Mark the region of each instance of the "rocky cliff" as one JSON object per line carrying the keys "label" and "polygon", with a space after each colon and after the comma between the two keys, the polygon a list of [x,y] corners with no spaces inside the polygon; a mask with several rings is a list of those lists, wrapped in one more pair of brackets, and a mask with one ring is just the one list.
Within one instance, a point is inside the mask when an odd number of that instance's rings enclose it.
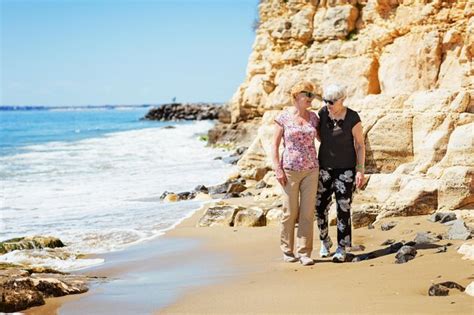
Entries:
{"label": "rocky cliff", "polygon": [[[474,124],[474,70],[472,60],[474,53],[474,1],[410,0],[262,0],[259,5],[259,18],[253,50],[249,59],[246,78],[235,93],[231,101],[231,124],[217,126],[223,140],[227,130],[238,130],[240,126],[259,125],[254,130],[250,147],[238,164],[242,177],[251,178],[257,168],[271,168],[270,153],[273,117],[284,107],[290,105],[289,90],[294,83],[302,79],[310,80],[316,85],[320,94],[324,85],[337,82],[346,85],[349,97],[344,104],[359,112],[363,123],[367,152],[367,171],[370,175],[365,190],[360,193],[365,201],[356,211],[374,216],[408,215],[429,213],[436,210],[474,209],[474,148],[473,144]],[[322,104],[316,99],[312,105],[316,111]]]}

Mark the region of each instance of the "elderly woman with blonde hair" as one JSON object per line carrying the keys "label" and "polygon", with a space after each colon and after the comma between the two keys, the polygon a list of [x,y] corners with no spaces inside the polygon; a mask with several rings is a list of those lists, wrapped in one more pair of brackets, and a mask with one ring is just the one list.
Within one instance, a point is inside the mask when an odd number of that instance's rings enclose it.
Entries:
{"label": "elderly woman with blonde hair", "polygon": [[[296,84],[291,90],[291,98],[293,106],[282,111],[275,119],[276,124],[273,145],[273,163],[277,178],[283,189],[283,196],[284,200],[283,215],[281,222],[281,236],[280,243],[284,261],[289,262],[295,262],[299,260],[303,265],[310,265],[314,264],[311,254],[313,247],[313,236],[314,210],[316,198],[319,169],[317,156],[314,141],[317,137],[317,129],[319,121],[316,113],[309,111],[314,96],[315,86],[310,82],[303,81]],[[297,242],[297,257],[294,252],[295,225],[298,221]],[[284,148],[281,159],[279,152],[280,143],[282,139]]]}
{"label": "elderly woman with blonde hair", "polygon": [[343,105],[346,94],[344,87],[334,84],[323,89],[323,106],[318,113],[320,119],[319,134],[321,144],[319,148],[319,160],[320,166],[316,210],[321,243],[320,256],[325,257],[329,256],[332,242],[328,234],[328,211],[330,207],[333,192],[335,196],[337,208],[337,248],[333,258],[333,262],[345,262],[346,248],[352,247],[351,218],[351,205],[355,188],[363,186],[364,178],[365,148],[361,120],[357,112]]}

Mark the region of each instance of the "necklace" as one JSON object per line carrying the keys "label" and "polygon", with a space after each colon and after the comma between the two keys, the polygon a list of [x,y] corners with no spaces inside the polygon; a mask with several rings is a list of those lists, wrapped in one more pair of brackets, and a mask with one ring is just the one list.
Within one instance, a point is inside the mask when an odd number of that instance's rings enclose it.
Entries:
{"label": "necklace", "polygon": [[[342,129],[344,121],[345,115],[345,109],[343,106],[339,111],[331,115],[330,111],[328,114],[328,119],[327,124],[328,128],[332,130],[337,129]],[[339,115],[342,113],[344,115]],[[339,118],[341,119],[336,119]]]}

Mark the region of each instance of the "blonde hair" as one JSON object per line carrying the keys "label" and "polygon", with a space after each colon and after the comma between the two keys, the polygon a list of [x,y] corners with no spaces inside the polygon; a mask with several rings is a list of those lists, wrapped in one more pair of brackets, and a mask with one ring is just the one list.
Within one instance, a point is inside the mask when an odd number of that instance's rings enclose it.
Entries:
{"label": "blonde hair", "polygon": [[294,104],[297,95],[301,92],[305,91],[315,93],[316,88],[314,84],[312,82],[308,81],[299,81],[292,87],[290,92],[292,101]]}

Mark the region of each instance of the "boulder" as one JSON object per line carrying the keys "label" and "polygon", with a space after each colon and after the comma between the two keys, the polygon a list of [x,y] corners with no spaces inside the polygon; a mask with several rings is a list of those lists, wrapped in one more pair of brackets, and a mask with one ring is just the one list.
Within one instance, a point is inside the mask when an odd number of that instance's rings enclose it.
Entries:
{"label": "boulder", "polygon": [[[63,296],[66,295],[83,293],[88,291],[87,285],[88,277],[79,275],[70,275],[58,272],[52,273],[31,273],[18,267],[14,267],[6,270],[0,270],[0,312],[18,312],[34,306],[44,305],[44,298]],[[42,271],[38,269],[34,271]]]}
{"label": "boulder", "polygon": [[245,209],[239,206],[227,205],[218,205],[209,207],[205,213],[198,222],[198,227],[203,227],[224,226],[233,226],[235,216],[239,211]]}
{"label": "boulder", "polygon": [[177,202],[179,200],[179,196],[177,194],[173,193],[168,193],[163,200],[165,202]]}
{"label": "boulder", "polygon": [[383,223],[381,226],[381,230],[383,231],[387,231],[393,229],[397,224],[397,222],[391,221],[387,223]]}
{"label": "boulder", "polygon": [[428,295],[431,296],[445,296],[449,295],[449,290],[452,289],[457,289],[462,292],[466,291],[464,287],[456,283],[451,281],[447,281],[442,283],[434,284],[429,288]]}
{"label": "boulder", "polygon": [[437,242],[441,239],[442,239],[442,236],[434,233],[428,232],[418,232],[414,240],[415,243],[416,241],[416,244],[429,244]]}
{"label": "boulder", "polygon": [[466,287],[465,292],[467,294],[474,297],[474,281],[472,282]]}
{"label": "boulder", "polygon": [[264,211],[260,208],[254,207],[242,210],[240,210],[236,215],[234,221],[234,226],[241,226],[254,227],[265,226],[266,222]]}
{"label": "boulder", "polygon": [[226,109],[220,104],[198,103],[183,104],[179,103],[173,103],[169,104],[164,104],[158,107],[155,107],[149,110],[149,112],[142,119],[149,120],[157,120],[161,121],[178,120],[194,120],[213,119],[217,119],[221,111]]}
{"label": "boulder", "polygon": [[274,209],[270,209],[266,214],[266,224],[269,225],[279,225],[283,216],[283,210],[280,208],[272,208]]}
{"label": "boulder", "polygon": [[34,236],[30,237],[24,237],[11,239],[1,242],[0,243],[0,254],[4,254],[15,250],[34,249],[63,247],[65,246],[61,240],[57,238],[49,236]]}
{"label": "boulder", "polygon": [[410,260],[414,259],[417,253],[416,249],[412,246],[404,245],[398,251],[395,257],[396,259],[396,263],[399,264],[408,262]]}
{"label": "boulder", "polygon": [[429,220],[433,222],[445,223],[451,221],[456,220],[457,218],[456,214],[452,212],[437,212],[430,216]]}
{"label": "boulder", "polygon": [[471,236],[471,232],[462,219],[459,219],[455,221],[452,221],[453,223],[449,229],[448,232],[448,239],[453,240],[466,240],[470,238]]}
{"label": "boulder", "polygon": [[353,207],[352,212],[352,227],[356,229],[362,227],[367,226],[372,223],[374,223],[376,218],[377,218],[378,212],[379,211],[374,211],[368,207],[362,206],[358,207]]}
{"label": "boulder", "polygon": [[195,187],[194,191],[203,193],[207,194],[209,191],[207,187],[203,185],[199,185]]}
{"label": "boulder", "polygon": [[474,260],[474,244],[470,244],[466,243],[461,245],[457,252],[460,254],[465,255],[461,258],[464,259]]}
{"label": "boulder", "polygon": [[227,192],[228,193],[232,194],[233,193],[239,193],[244,191],[248,188],[246,186],[238,182],[233,182],[235,183],[230,183],[228,187]]}

